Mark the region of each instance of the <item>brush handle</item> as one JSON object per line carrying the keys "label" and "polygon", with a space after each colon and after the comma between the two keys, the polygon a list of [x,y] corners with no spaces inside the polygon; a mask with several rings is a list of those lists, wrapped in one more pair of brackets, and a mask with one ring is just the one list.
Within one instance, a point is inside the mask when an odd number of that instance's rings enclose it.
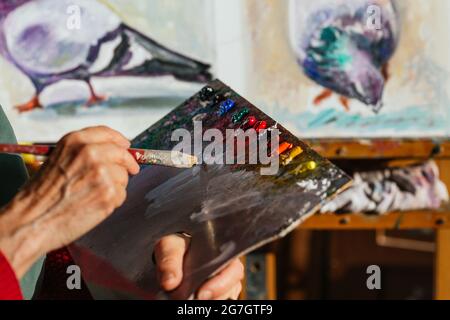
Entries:
{"label": "brush handle", "polygon": [[[132,148],[128,150],[130,153],[139,164],[148,165],[158,165],[182,168],[189,168],[197,163],[196,157],[178,152],[174,151],[154,150],[136,149]],[[35,155],[47,156],[55,149],[55,145],[27,145],[5,144],[0,144],[0,153],[30,154]]]}
{"label": "brush handle", "polygon": [[143,164],[157,165],[173,167],[180,168],[190,168],[197,164],[197,157],[182,153],[178,151],[156,150],[134,149],[129,149],[130,154],[131,153],[138,163]]}
{"label": "brush handle", "polygon": [[27,154],[37,155],[48,156],[54,148],[54,146],[50,145],[26,145],[6,144],[0,144],[0,153],[4,153]]}

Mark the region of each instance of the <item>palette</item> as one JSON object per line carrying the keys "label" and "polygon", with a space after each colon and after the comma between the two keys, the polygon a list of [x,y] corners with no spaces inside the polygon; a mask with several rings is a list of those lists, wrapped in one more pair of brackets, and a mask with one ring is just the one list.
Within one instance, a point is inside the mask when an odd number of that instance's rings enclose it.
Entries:
{"label": "palette", "polygon": [[[259,164],[200,164],[190,170],[152,166],[143,167],[141,173],[129,180],[127,201],[109,219],[69,247],[76,262],[81,268],[84,279],[95,298],[108,299],[126,298],[143,299],[188,299],[207,278],[220,270],[231,260],[285,235],[314,213],[331,197],[348,186],[351,180],[345,173],[315,152],[271,118],[220,81],[215,80],[133,140],[133,147],[150,149],[171,150],[179,143],[171,140],[172,131],[182,128],[194,133],[194,120],[202,120],[203,130],[214,128],[226,135],[226,129],[257,128],[258,140],[275,128],[279,130],[279,146],[276,151],[280,161],[280,167],[274,175],[262,175],[260,169],[266,166]],[[155,244],[162,236],[184,231],[192,236],[189,250],[185,256],[183,281],[177,289],[169,293],[161,290],[156,279],[152,251]],[[202,142],[204,150],[211,142]]]}

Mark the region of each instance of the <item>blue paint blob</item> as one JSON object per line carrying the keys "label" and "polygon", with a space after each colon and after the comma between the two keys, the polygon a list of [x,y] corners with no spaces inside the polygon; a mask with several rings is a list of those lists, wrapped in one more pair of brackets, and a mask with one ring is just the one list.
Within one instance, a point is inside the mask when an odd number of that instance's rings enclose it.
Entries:
{"label": "blue paint blob", "polygon": [[232,99],[228,99],[226,100],[220,104],[218,115],[222,116],[232,109],[235,105],[235,101],[232,100]]}

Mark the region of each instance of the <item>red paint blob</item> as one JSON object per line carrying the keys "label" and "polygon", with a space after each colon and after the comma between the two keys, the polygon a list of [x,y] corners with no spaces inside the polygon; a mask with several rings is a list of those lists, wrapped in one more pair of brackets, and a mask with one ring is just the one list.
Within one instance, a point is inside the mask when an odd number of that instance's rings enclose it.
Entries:
{"label": "red paint blob", "polygon": [[263,130],[267,128],[267,122],[265,121],[261,121],[259,122],[255,125],[255,129],[258,133]]}
{"label": "red paint blob", "polygon": [[249,126],[254,126],[256,124],[257,120],[254,116],[249,116],[247,119],[247,123],[245,123]]}

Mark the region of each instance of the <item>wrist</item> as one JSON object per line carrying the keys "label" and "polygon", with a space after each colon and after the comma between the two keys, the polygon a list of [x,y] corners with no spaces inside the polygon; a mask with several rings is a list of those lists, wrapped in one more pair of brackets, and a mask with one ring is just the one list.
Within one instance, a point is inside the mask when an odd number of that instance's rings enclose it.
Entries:
{"label": "wrist", "polygon": [[45,253],[42,238],[35,223],[27,218],[26,209],[26,198],[22,202],[15,200],[0,212],[0,250],[7,259],[15,272],[18,279],[22,277],[37,259]]}

